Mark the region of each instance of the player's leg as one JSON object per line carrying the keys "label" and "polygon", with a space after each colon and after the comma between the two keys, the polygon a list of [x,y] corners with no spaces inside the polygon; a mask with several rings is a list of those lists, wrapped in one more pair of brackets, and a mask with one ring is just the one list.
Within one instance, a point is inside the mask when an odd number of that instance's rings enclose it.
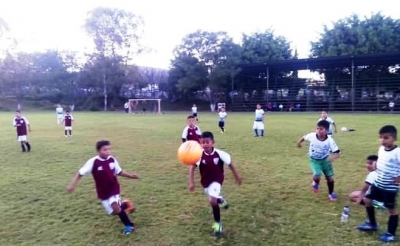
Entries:
{"label": "player's leg", "polygon": [[72,136],[72,128],[70,128],[69,131],[69,136]]}
{"label": "player's leg", "polygon": [[337,196],[335,192],[334,191],[334,173],[332,164],[328,161],[326,160],[324,160],[321,162],[323,174],[325,175],[327,183],[328,189],[328,197],[330,201],[335,201],[337,200]]}
{"label": "player's leg", "polygon": [[64,129],[64,133],[65,137],[68,137],[68,127],[65,127]]}
{"label": "player's leg", "polygon": [[369,220],[365,221],[357,227],[360,231],[377,231],[378,227],[375,214],[375,209],[372,205],[372,200],[375,200],[382,201],[383,196],[382,195],[382,190],[374,186],[371,186],[370,191],[365,197],[364,199],[365,207],[368,219]]}
{"label": "player's leg", "polygon": [[121,208],[120,197],[119,195],[115,195],[106,200],[102,200],[102,204],[105,210],[109,215],[113,214],[114,215],[118,215],[122,223],[124,224],[125,228],[123,232],[125,234],[129,234],[133,232],[134,228],[134,224],[130,219],[126,212]]}
{"label": "player's leg", "polygon": [[264,131],[265,127],[264,129],[265,125],[264,127],[264,122],[258,122],[258,128],[261,132],[261,135],[259,136],[264,137]]}
{"label": "player's leg", "polygon": [[219,124],[219,128],[220,128],[222,133],[226,132],[225,131],[224,124],[225,123],[220,121]]}
{"label": "player's leg", "polygon": [[209,199],[210,205],[211,205],[214,219],[215,222],[212,227],[215,235],[219,235],[223,230],[221,220],[219,203],[225,203],[227,204],[220,194],[221,190],[221,184],[220,184],[216,182],[212,182],[205,190],[205,191]]}
{"label": "player's leg", "polygon": [[258,125],[256,121],[254,121],[253,126],[254,133],[255,135],[253,136],[258,137],[259,137],[258,130]]}
{"label": "player's leg", "polygon": [[25,143],[23,136],[18,136],[17,139],[21,146],[22,152],[26,152],[26,148]]}
{"label": "player's leg", "polygon": [[395,241],[396,232],[398,225],[399,216],[398,212],[396,208],[396,203],[395,205],[396,200],[397,192],[392,192],[384,191],[383,199],[384,205],[388,210],[389,214],[388,222],[387,227],[387,232],[386,232],[379,237],[380,241],[385,242],[391,242]]}
{"label": "player's leg", "polygon": [[322,174],[322,169],[321,165],[320,160],[318,160],[310,158],[310,167],[313,173],[313,176],[312,189],[314,193],[318,193],[319,192],[319,188],[320,178]]}
{"label": "player's leg", "polygon": [[350,201],[354,202],[358,202],[357,201],[361,193],[361,191],[354,191],[349,194]]}

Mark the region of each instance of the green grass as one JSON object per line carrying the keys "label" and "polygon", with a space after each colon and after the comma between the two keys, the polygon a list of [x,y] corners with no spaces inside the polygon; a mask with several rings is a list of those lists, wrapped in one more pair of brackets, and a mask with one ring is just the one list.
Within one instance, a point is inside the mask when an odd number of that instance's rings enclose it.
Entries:
{"label": "green grass", "polygon": [[[75,113],[75,137],[64,139],[62,126],[56,125],[54,113],[29,113],[25,116],[30,120],[32,128],[30,139],[34,151],[21,154],[11,122],[13,114],[4,112],[0,116],[0,145],[2,156],[0,186],[0,245],[208,245],[380,245],[377,241],[378,234],[369,235],[358,232],[354,227],[365,218],[363,207],[351,205],[351,217],[348,224],[340,224],[340,214],[343,206],[349,204],[347,197],[349,192],[362,186],[366,173],[363,162],[367,155],[376,153],[378,148],[377,130],[384,124],[395,124],[397,117],[388,115],[332,115],[339,127],[344,126],[357,128],[356,132],[338,133],[335,138],[344,155],[334,164],[339,199],[335,204],[328,201],[324,182],[320,194],[313,194],[310,189],[311,172],[308,165],[307,148],[298,149],[295,144],[298,138],[304,134],[312,131],[319,114],[272,114],[267,116],[267,138],[254,138],[252,134],[252,114],[230,114],[227,123],[227,133],[223,135],[218,132],[215,115],[202,115],[200,126],[204,130],[212,130],[216,135],[217,147],[229,152],[243,177],[243,186],[236,186],[228,170],[222,192],[231,205],[230,209],[221,213],[225,228],[224,237],[217,239],[211,235],[212,217],[208,202],[198,181],[200,175],[196,172],[197,188],[193,194],[187,190],[187,168],[177,162],[176,155],[185,121],[185,114],[148,115],[125,115],[121,113]],[[137,231],[129,236],[121,235],[122,226],[117,217],[106,216],[95,195],[92,177],[86,177],[79,184],[75,193],[67,195],[65,188],[75,172],[90,158],[95,155],[94,144],[99,138],[112,140],[114,154],[125,170],[138,172],[142,179],[135,181],[120,178],[123,195],[133,200],[138,211],[132,215],[137,225]],[[387,213],[380,211],[377,215],[383,230],[386,226]]]}

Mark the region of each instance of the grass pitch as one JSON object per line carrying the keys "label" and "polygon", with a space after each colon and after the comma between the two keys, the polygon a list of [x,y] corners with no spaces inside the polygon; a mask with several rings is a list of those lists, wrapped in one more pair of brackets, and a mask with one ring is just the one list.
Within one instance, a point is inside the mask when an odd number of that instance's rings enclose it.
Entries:
{"label": "grass pitch", "polygon": [[[200,114],[200,126],[203,131],[208,130],[215,132],[217,147],[230,153],[243,177],[243,186],[236,186],[230,171],[226,168],[226,180],[223,187],[223,195],[231,204],[230,210],[220,212],[225,229],[223,238],[216,239],[211,233],[212,213],[199,182],[199,174],[196,172],[197,188],[193,194],[187,190],[187,168],[177,162],[176,151],[181,142],[181,133],[185,125],[186,114],[146,115],[127,115],[120,113],[75,113],[74,137],[66,139],[63,135],[63,128],[56,124],[55,114],[50,113],[25,113],[33,128],[29,137],[32,147],[32,153],[21,153],[11,122],[13,115],[9,113],[0,113],[0,147],[2,155],[0,186],[0,245],[205,245],[380,245],[377,240],[378,234],[369,235],[358,232],[354,227],[366,217],[362,207],[351,204],[351,217],[348,224],[340,224],[340,216],[343,206],[349,204],[347,196],[350,191],[361,188],[366,174],[364,160],[367,155],[376,153],[379,145],[377,134],[379,128],[385,124],[396,124],[398,116],[384,115],[332,115],[339,127],[343,126],[357,128],[356,132],[340,132],[334,136],[344,155],[334,163],[338,202],[328,202],[326,185],[322,181],[320,194],[313,194],[310,188],[311,172],[308,165],[306,144],[301,150],[295,147],[299,137],[314,130],[319,114],[269,114],[266,121],[267,133],[265,138],[254,138],[252,132],[253,114],[228,114],[226,134],[219,134],[216,115]],[[113,151],[124,170],[138,172],[142,178],[137,181],[120,178],[123,196],[133,200],[137,210],[132,216],[137,226],[136,232],[128,236],[121,235],[122,225],[117,217],[107,217],[95,195],[92,177],[84,178],[73,195],[66,194],[65,189],[72,176],[87,160],[95,155],[94,144],[99,139],[110,139],[113,145]],[[377,216],[382,228],[386,229],[387,213],[378,211]]]}

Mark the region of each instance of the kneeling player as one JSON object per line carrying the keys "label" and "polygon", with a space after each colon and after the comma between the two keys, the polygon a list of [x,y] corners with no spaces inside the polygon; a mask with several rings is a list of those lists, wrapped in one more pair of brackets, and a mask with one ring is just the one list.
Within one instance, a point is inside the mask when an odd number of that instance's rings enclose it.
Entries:
{"label": "kneeling player", "polygon": [[212,227],[216,236],[223,232],[220,216],[220,210],[219,205],[226,209],[228,208],[228,204],[221,195],[221,190],[224,179],[224,165],[229,166],[235,178],[237,184],[241,184],[242,179],[232,162],[229,154],[214,147],[214,135],[210,132],[204,132],[201,139],[203,148],[204,150],[201,158],[197,164],[190,167],[189,172],[189,188],[192,192],[195,186],[194,175],[194,171],[198,165],[200,170],[201,182],[202,185],[211,205],[215,222]]}
{"label": "kneeling player", "polygon": [[70,110],[66,110],[66,113],[63,119],[64,127],[64,129],[65,137],[72,136],[72,126],[74,119],[72,115],[70,114]]}
{"label": "kneeling player", "polygon": [[75,190],[77,184],[81,177],[85,176],[91,173],[93,176],[98,197],[101,201],[102,205],[108,215],[118,215],[123,224],[125,225],[124,234],[130,234],[135,229],[134,224],[130,219],[125,211],[133,211],[133,204],[128,199],[121,202],[120,191],[120,185],[116,176],[120,176],[132,179],[137,179],[140,177],[136,174],[124,172],[118,162],[111,154],[111,145],[109,141],[103,140],[96,143],[96,149],[98,153],[98,156],[94,157],[87,161],[85,165],[76,173],[67,188],[67,191],[71,193]]}
{"label": "kneeling player", "polygon": [[27,139],[28,131],[30,132],[31,130],[29,121],[24,117],[21,115],[21,111],[17,109],[15,116],[13,120],[13,126],[16,127],[17,135],[17,139],[19,143],[20,141],[22,152],[30,152],[31,150],[31,146]]}

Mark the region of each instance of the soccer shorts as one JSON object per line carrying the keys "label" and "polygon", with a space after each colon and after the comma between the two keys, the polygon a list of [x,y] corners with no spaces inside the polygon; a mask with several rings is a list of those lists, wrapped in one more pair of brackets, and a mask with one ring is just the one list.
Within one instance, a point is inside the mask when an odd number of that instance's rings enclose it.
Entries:
{"label": "soccer shorts", "polygon": [[57,114],[57,119],[62,120],[64,116],[63,114]]}
{"label": "soccer shorts", "polygon": [[17,136],[17,141],[20,142],[26,142],[27,140],[27,135],[20,135],[22,136]]}
{"label": "soccer shorts", "polygon": [[222,128],[223,126],[224,128],[225,122],[223,122],[219,121],[218,126]]}
{"label": "soccer shorts", "polygon": [[72,131],[72,126],[65,126],[65,130],[68,131]]}
{"label": "soccer shorts", "polygon": [[394,209],[396,206],[396,202],[397,192],[389,191],[382,189],[373,185],[370,187],[370,191],[365,197],[369,199],[374,200],[381,202],[383,202],[385,207],[389,209]]}
{"label": "soccer shorts", "polygon": [[222,198],[221,193],[221,189],[222,187],[220,183],[216,182],[212,182],[208,187],[204,189],[205,193],[208,197],[209,199],[212,198]]}
{"label": "soccer shorts", "polygon": [[335,176],[334,175],[334,173],[332,164],[327,159],[316,159],[310,158],[310,166],[313,172],[313,176],[318,177],[319,177],[323,174],[327,178]]}
{"label": "soccer shorts", "polygon": [[197,117],[197,113],[193,113],[192,115],[193,117]]}
{"label": "soccer shorts", "polygon": [[254,131],[255,129],[260,130],[264,130],[264,122],[260,121],[254,121],[253,127]]}
{"label": "soccer shorts", "polygon": [[111,215],[113,213],[113,209],[111,205],[114,203],[121,205],[121,199],[120,195],[115,195],[113,196],[112,196],[106,200],[102,200],[101,203],[104,209],[108,215]]}

